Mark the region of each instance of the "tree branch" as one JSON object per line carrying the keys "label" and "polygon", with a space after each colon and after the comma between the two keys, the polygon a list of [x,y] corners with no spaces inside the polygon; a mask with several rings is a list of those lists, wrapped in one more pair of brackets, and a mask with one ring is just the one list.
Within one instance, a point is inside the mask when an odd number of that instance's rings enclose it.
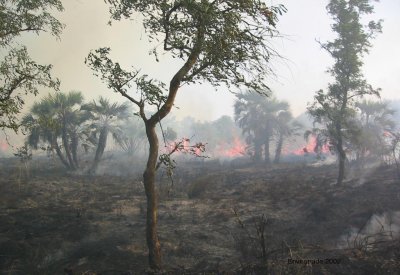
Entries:
{"label": "tree branch", "polygon": [[0,33],[0,39],[1,39],[9,35],[16,35],[22,32],[34,31],[37,32],[42,31],[46,32],[46,30],[40,28],[30,27],[26,27],[28,28],[12,31],[7,32],[3,33]]}
{"label": "tree branch", "polygon": [[179,88],[180,84],[189,71],[193,68],[202,50],[202,46],[204,41],[205,31],[204,27],[202,25],[201,19],[197,27],[198,29],[196,42],[194,47],[186,62],[178,71],[173,77],[170,82],[169,93],[166,101],[163,105],[155,114],[150,117],[149,122],[154,125],[160,120],[162,120],[170,111],[173,105],[177,92]]}
{"label": "tree branch", "polygon": [[183,6],[183,2],[179,2],[173,6],[165,15],[164,29],[165,31],[164,46],[164,50],[168,51],[174,48],[171,47],[168,47],[169,33],[169,22],[171,14],[182,6]]}

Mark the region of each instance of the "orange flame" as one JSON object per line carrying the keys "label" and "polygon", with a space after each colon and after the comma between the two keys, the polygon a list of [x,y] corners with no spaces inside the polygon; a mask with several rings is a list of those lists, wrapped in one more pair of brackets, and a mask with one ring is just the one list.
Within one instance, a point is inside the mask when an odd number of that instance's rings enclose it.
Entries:
{"label": "orange flame", "polygon": [[4,151],[3,152],[8,150],[9,146],[7,143],[8,142],[0,141],[0,151]]}
{"label": "orange flame", "polygon": [[230,145],[226,143],[221,143],[217,146],[218,150],[215,150],[215,155],[218,157],[226,157],[231,158],[243,156],[245,153],[246,146],[243,141],[239,138],[235,137],[232,144]]}
{"label": "orange flame", "polygon": [[[304,155],[309,153],[313,153],[317,143],[317,139],[315,136],[311,136],[307,143],[305,147],[297,149],[289,153],[289,154],[300,155]],[[323,153],[329,153],[330,151],[328,145],[327,146],[326,144],[322,146],[321,151]]]}
{"label": "orange flame", "polygon": [[388,131],[384,131],[383,134],[384,137],[390,137],[393,135]]}

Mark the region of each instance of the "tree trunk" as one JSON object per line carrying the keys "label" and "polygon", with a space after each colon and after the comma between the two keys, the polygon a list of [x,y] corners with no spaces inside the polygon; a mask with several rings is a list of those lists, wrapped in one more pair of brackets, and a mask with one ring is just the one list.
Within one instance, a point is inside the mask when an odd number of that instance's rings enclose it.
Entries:
{"label": "tree trunk", "polygon": [[155,125],[147,122],[146,125],[146,132],[149,143],[149,154],[147,163],[145,171],[143,175],[145,192],[147,199],[147,211],[146,234],[146,238],[149,251],[149,265],[151,269],[156,270],[161,270],[162,261],[161,260],[161,249],[157,233],[157,225],[158,203],[158,196],[157,191],[155,187],[155,180],[156,168],[158,157],[159,141],[155,129]]}
{"label": "tree trunk", "polygon": [[63,155],[61,150],[56,140],[53,144],[54,147],[58,156],[63,164],[65,165],[67,169],[71,169],[71,168],[68,162]]}
{"label": "tree trunk", "polygon": [[140,115],[145,123],[147,138],[149,142],[149,155],[145,171],[143,175],[145,191],[147,199],[147,211],[146,232],[146,236],[149,253],[149,264],[150,268],[157,271],[161,270],[162,261],[161,260],[161,252],[160,245],[157,234],[158,195],[155,186],[155,179],[156,167],[158,159],[158,151],[159,147],[158,138],[154,127],[170,112],[173,106],[176,95],[181,83],[184,78],[194,66],[201,52],[204,39],[205,28],[200,27],[197,34],[197,38],[193,49],[184,65],[177,72],[170,81],[168,97],[162,107],[148,119],[146,118],[144,110],[144,105],[136,102],[140,109]]}
{"label": "tree trunk", "polygon": [[266,164],[270,164],[270,137],[268,136],[265,141],[264,146],[264,160]]}
{"label": "tree trunk", "polygon": [[66,128],[65,123],[65,121],[62,130],[62,140],[64,148],[67,158],[70,168],[70,169],[75,170],[76,168],[73,161],[70,150],[70,147],[68,141],[68,137]]}
{"label": "tree trunk", "polygon": [[108,132],[107,128],[102,128],[100,132],[99,139],[98,143],[94,160],[93,164],[90,170],[90,174],[95,174],[95,173],[97,169],[104,152],[106,146],[107,140]]}
{"label": "tree trunk", "polygon": [[282,134],[280,134],[276,149],[275,154],[274,163],[279,163],[280,161],[281,154],[282,150],[283,144],[284,139]]}
{"label": "tree trunk", "polygon": [[342,185],[343,181],[345,177],[345,166],[346,154],[343,147],[343,138],[341,133],[341,129],[340,125],[338,125],[336,126],[337,136],[337,144],[336,148],[338,152],[339,158],[339,168],[337,182],[338,185]]}
{"label": "tree trunk", "polygon": [[78,137],[76,133],[74,133],[71,138],[71,148],[73,161],[76,168],[79,168],[79,163],[77,155],[77,153],[79,141]]}
{"label": "tree trunk", "polygon": [[342,154],[339,153],[339,170],[337,182],[338,185],[342,185],[345,177],[345,162],[346,156]]}
{"label": "tree trunk", "polygon": [[393,146],[392,149],[394,161],[396,165],[396,171],[398,179],[400,180],[400,164],[396,155],[396,147],[398,146]]}
{"label": "tree trunk", "polygon": [[366,161],[366,156],[367,148],[363,146],[361,148],[361,152],[359,160],[359,165],[361,169],[363,169]]}
{"label": "tree trunk", "polygon": [[259,163],[261,160],[262,150],[262,146],[260,142],[256,139],[254,142],[254,159],[256,163]]}

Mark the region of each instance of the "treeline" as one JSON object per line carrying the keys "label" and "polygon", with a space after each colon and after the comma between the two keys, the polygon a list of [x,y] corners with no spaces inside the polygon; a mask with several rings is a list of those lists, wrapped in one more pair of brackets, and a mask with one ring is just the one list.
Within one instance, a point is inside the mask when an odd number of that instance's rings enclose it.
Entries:
{"label": "treeline", "polygon": [[[229,116],[223,116],[213,121],[198,121],[191,117],[186,117],[181,120],[171,117],[160,123],[157,131],[161,139],[160,153],[170,153],[177,141],[184,138],[194,142],[202,142],[206,144],[204,156],[216,158],[249,156],[255,163],[279,163],[283,154],[290,154],[294,148],[288,145],[305,143],[309,140],[313,140],[313,151],[318,158],[329,153],[335,156],[336,152],[329,135],[329,131],[317,123],[310,127],[311,121],[303,123],[293,117],[288,102],[279,100],[272,95],[268,97],[257,93],[247,92],[238,94],[234,107],[234,120]],[[142,159],[147,155],[148,147],[144,124],[137,116],[134,108],[128,103],[120,104],[111,102],[103,97],[91,102],[85,102],[83,96],[80,92],[73,91],[66,94],[59,92],[52,94],[33,104],[28,114],[23,117],[21,124],[27,135],[27,143],[31,148],[45,150],[50,155],[56,155],[67,169],[74,170],[81,168],[79,156],[93,154],[93,160],[88,172],[95,173],[111,137],[118,149],[127,153],[131,158]],[[351,135],[344,145],[349,161],[361,166],[373,162],[396,163],[399,138],[394,109],[390,107],[390,102],[363,100],[357,102],[352,121]],[[305,150],[304,154],[312,153]]]}
{"label": "treeline", "polygon": [[242,130],[248,145],[248,152],[256,162],[260,162],[263,156],[266,164],[272,163],[270,153],[272,142],[275,146],[274,163],[278,163],[281,157],[284,143],[288,138],[300,135],[303,128],[302,124],[293,118],[288,102],[278,100],[272,94],[268,97],[261,94],[248,92],[239,94],[234,106],[235,119]]}
{"label": "treeline", "polygon": [[[260,162],[264,156],[264,163],[271,163],[271,149],[275,149],[273,162],[278,163],[282,154],[283,145],[288,140],[292,141],[300,137],[304,137],[306,141],[313,140],[313,152],[318,157],[322,157],[328,153],[334,155],[338,154],[335,144],[335,133],[330,130],[330,125],[326,125],[321,121],[313,121],[312,113],[306,113],[309,121],[304,124],[293,118],[288,102],[278,100],[272,94],[268,97],[256,93],[246,92],[238,95],[235,105],[235,119],[242,130],[247,144],[247,153],[251,155],[255,162]],[[345,135],[343,147],[346,152],[346,159],[347,163],[351,162],[361,167],[368,163],[373,163],[377,162],[391,164],[398,162],[399,139],[398,126],[396,118],[396,112],[390,101],[371,100],[363,99],[355,102],[352,111],[352,115],[347,118],[348,128]],[[304,154],[312,153],[304,149]]]}
{"label": "treeline", "polygon": [[[25,32],[38,33],[45,31],[58,39],[64,26],[51,14],[51,10],[63,11],[61,0],[25,1],[2,0],[0,4],[0,49],[6,54],[0,61],[0,129],[13,129],[16,133],[21,125],[28,132],[28,143],[34,148],[42,147],[51,152],[55,152],[67,169],[74,170],[81,168],[80,154],[92,150],[94,156],[89,172],[94,174],[102,158],[110,135],[127,151],[132,154],[148,145],[146,166],[143,173],[143,181],[147,202],[146,240],[149,250],[149,268],[156,272],[162,270],[161,247],[158,237],[158,201],[156,181],[156,172],[162,162],[169,165],[171,153],[180,151],[203,152],[203,143],[199,142],[193,145],[184,145],[191,137],[172,143],[171,151],[160,155],[160,140],[168,150],[167,142],[177,137],[177,133],[166,125],[160,136],[161,121],[166,120],[175,103],[176,97],[182,86],[197,83],[209,83],[215,87],[224,86],[235,91],[251,90],[253,92],[239,94],[235,107],[235,118],[245,137],[248,151],[255,162],[271,162],[270,150],[271,144],[275,144],[274,162],[279,162],[285,140],[304,131],[290,114],[288,104],[272,97],[268,87],[271,57],[279,55],[271,46],[272,39],[280,34],[277,28],[278,18],[287,11],[283,5],[267,6],[263,1],[138,1],[107,0],[112,22],[134,18],[140,13],[149,41],[162,46],[153,48],[150,52],[158,63],[160,54],[166,54],[182,63],[181,67],[171,74],[169,81],[164,83],[136,69],[124,69],[119,62],[111,59],[111,48],[105,47],[91,51],[85,60],[86,65],[102,80],[109,90],[131,102],[138,109],[134,111],[125,104],[112,103],[104,98],[89,103],[84,101],[81,92],[71,92],[67,94],[55,92],[34,105],[20,124],[18,117],[24,103],[25,95],[37,95],[42,88],[59,91],[60,81],[51,76],[51,65],[40,65],[31,59],[26,48],[17,43],[17,38]],[[386,103],[362,100],[379,95],[380,90],[369,85],[362,72],[363,57],[370,50],[373,38],[382,31],[380,20],[363,25],[364,16],[370,17],[374,10],[373,1],[361,0],[343,1],[331,0],[326,8],[333,21],[332,28],[336,38],[319,45],[333,58],[334,64],[327,69],[333,79],[326,89],[317,91],[308,111],[315,125],[305,133],[306,138],[313,135],[316,140],[315,152],[321,152],[324,147],[336,155],[338,160],[338,184],[342,184],[346,176],[346,167],[352,157],[362,165],[371,158],[388,161],[390,154],[398,166],[400,135],[393,120],[393,112]],[[227,127],[233,128],[234,124],[226,118],[221,121],[199,124],[200,132],[199,137],[210,138],[212,132],[216,132],[228,139],[232,137]],[[136,122],[135,113],[140,120]]]}
{"label": "treeline", "polygon": [[59,92],[51,94],[39,101],[34,103],[28,114],[23,117],[21,125],[27,134],[27,144],[34,149],[40,149],[45,150],[50,154],[56,154],[64,166],[71,171],[80,168],[80,154],[85,153],[94,152],[94,158],[88,173],[95,173],[98,166],[102,158],[109,136],[112,136],[115,142],[123,149],[129,152],[133,152],[137,150],[142,146],[145,139],[143,131],[128,104],[111,103],[108,99],[101,97],[96,101],[89,102],[85,102],[81,92],[73,91],[66,94]]}

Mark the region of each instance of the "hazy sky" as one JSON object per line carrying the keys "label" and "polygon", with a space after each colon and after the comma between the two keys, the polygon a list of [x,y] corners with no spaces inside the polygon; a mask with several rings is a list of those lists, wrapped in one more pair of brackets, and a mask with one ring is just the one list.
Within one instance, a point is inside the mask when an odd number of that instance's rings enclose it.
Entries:
{"label": "hazy sky", "polygon": [[[93,76],[89,68],[84,64],[84,60],[91,49],[107,46],[111,47],[114,58],[127,68],[132,66],[151,76],[168,82],[180,64],[164,56],[159,64],[148,53],[152,47],[149,43],[139,20],[114,22],[112,26],[107,25],[109,15],[107,6],[103,1],[93,0],[63,0],[65,11],[57,16],[66,26],[59,42],[47,34],[23,36],[22,43],[27,45],[32,57],[39,63],[54,65],[54,75],[61,79],[61,91],[80,90],[87,99],[94,99],[101,95],[120,101],[125,101],[118,95],[114,94],[97,78]],[[329,27],[332,22],[326,12],[325,7],[328,1],[316,0],[275,0],[266,2],[276,4],[283,3],[289,11],[281,17],[277,28],[285,36],[274,41],[275,49],[285,58],[271,60],[276,76],[271,76],[270,86],[278,98],[288,100],[295,115],[304,112],[308,101],[312,101],[315,91],[326,87],[330,77],[325,71],[332,62],[331,58],[321,49],[315,40],[325,41],[334,37]],[[375,4],[376,12],[371,18],[384,20],[383,31],[374,42],[370,55],[365,58],[365,74],[368,80],[373,86],[382,88],[382,98],[400,98],[400,52],[398,48],[400,38],[400,0],[384,0]],[[189,114],[198,119],[215,119],[225,114],[232,115],[235,97],[223,88],[216,92],[209,84],[194,86],[185,86],[179,91],[176,104],[180,109],[174,109],[172,114],[179,118]],[[48,91],[44,90],[40,96],[46,95]]]}

